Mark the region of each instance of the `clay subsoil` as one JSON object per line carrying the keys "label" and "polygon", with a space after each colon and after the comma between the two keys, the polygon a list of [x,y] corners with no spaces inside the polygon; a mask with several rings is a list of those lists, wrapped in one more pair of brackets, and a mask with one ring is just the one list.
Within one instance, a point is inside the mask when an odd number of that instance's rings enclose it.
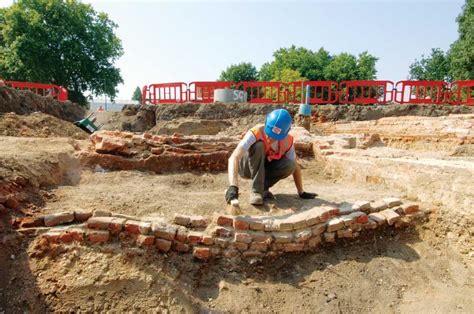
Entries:
{"label": "clay subsoil", "polygon": [[[111,311],[203,313],[210,312],[289,313],[341,312],[348,313],[372,312],[377,313],[446,313],[450,312],[469,313],[474,307],[474,256],[472,247],[459,248],[456,244],[459,231],[453,221],[445,221],[441,213],[445,208],[435,208],[428,221],[415,227],[400,230],[386,229],[367,237],[349,241],[339,241],[337,245],[323,247],[318,252],[284,255],[276,259],[252,260],[247,261],[220,259],[205,263],[193,260],[190,254],[161,254],[138,248],[122,247],[118,244],[91,246],[72,245],[47,254],[38,254],[34,236],[21,235],[12,226],[15,217],[76,209],[107,210],[143,217],[158,215],[172,218],[175,212],[210,216],[215,212],[225,212],[224,190],[227,185],[227,175],[223,173],[178,173],[162,175],[135,171],[110,171],[100,168],[82,168],[75,156],[76,150],[90,143],[66,130],[64,134],[45,132],[38,137],[18,131],[0,136],[0,181],[17,180],[21,188],[19,209],[7,209],[0,213],[0,312],[12,313],[19,312]],[[344,207],[359,199],[371,200],[391,196],[407,199],[408,195],[382,185],[341,182],[327,175],[316,160],[306,159],[302,161],[305,190],[320,194],[315,200],[305,201],[297,198],[292,180],[285,179],[273,188],[276,199],[261,208],[248,205],[249,181],[241,181],[241,205],[245,213],[256,215],[278,214],[326,203]],[[246,118],[249,125],[264,117],[260,113]],[[172,134],[174,127],[162,129],[163,134]],[[227,133],[237,136],[240,130],[236,127]],[[11,117],[0,116],[0,124]],[[182,123],[190,117],[182,117]]]}

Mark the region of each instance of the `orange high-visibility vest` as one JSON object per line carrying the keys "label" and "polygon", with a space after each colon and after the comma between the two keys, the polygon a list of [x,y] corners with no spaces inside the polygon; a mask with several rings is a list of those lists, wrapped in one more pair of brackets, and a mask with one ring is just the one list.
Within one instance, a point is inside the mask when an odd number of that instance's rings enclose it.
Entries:
{"label": "orange high-visibility vest", "polygon": [[281,159],[291,148],[293,144],[293,137],[288,134],[286,138],[282,140],[278,141],[278,151],[274,152],[271,148],[268,138],[264,130],[264,124],[260,124],[250,129],[256,138],[257,141],[263,141],[265,146],[265,150],[267,157],[269,161]]}

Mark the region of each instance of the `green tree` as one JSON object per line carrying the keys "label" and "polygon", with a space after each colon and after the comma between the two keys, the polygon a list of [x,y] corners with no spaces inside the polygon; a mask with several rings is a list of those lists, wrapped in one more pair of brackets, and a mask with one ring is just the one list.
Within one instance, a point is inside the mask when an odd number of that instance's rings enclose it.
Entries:
{"label": "green tree", "polygon": [[307,81],[308,79],[302,76],[299,71],[290,69],[283,69],[283,70],[277,73],[272,79],[272,81],[288,83],[290,82],[303,81]]}
{"label": "green tree", "polygon": [[139,102],[140,105],[142,102],[142,94],[141,89],[137,86],[132,96],[132,100],[135,100]]}
{"label": "green tree", "polygon": [[374,80],[376,77],[376,63],[379,59],[374,56],[370,55],[367,51],[365,51],[360,54],[359,55],[357,59],[357,80]]}
{"label": "green tree", "polygon": [[464,4],[462,13],[457,17],[459,37],[451,46],[449,53],[450,65],[450,74],[454,80],[470,80],[474,79],[474,0],[466,0],[465,4]]}
{"label": "green tree", "polygon": [[244,81],[257,81],[258,77],[258,73],[256,67],[250,63],[243,62],[238,64],[233,64],[225,69],[227,70],[222,71],[219,78],[219,82],[220,81],[243,82]]}
{"label": "green tree", "polygon": [[330,56],[328,52],[321,47],[316,53],[309,49],[302,47],[296,47],[294,45],[288,48],[281,48],[273,53],[274,60],[271,62],[263,64],[260,70],[259,77],[260,80],[265,81],[275,80],[275,78],[281,76],[280,72],[286,69],[297,71],[304,77],[310,80],[320,80],[324,79],[323,73],[325,68],[330,61]]}
{"label": "green tree", "polygon": [[423,54],[420,60],[415,60],[415,62],[410,65],[409,77],[408,78],[412,80],[442,80],[451,81],[451,78],[449,74],[450,70],[450,64],[448,54],[442,50],[438,48],[434,48],[431,52],[430,56],[426,57]]}
{"label": "green tree", "polygon": [[69,89],[70,100],[83,104],[87,102],[84,92],[88,91],[94,95],[107,94],[113,99],[117,93],[116,86],[123,81],[118,68],[114,67],[114,63],[123,53],[121,42],[114,32],[117,25],[110,20],[106,14],[95,12],[91,5],[81,3],[79,0],[18,0],[15,4],[5,9],[0,20],[0,31],[2,36],[0,62],[0,75],[6,79],[53,83],[61,85]]}
{"label": "green tree", "polygon": [[338,82],[346,80],[352,80],[357,79],[358,75],[357,65],[357,61],[356,57],[350,54],[346,53],[341,53],[341,54],[334,56],[331,61],[324,70],[324,76],[326,80],[332,80]]}

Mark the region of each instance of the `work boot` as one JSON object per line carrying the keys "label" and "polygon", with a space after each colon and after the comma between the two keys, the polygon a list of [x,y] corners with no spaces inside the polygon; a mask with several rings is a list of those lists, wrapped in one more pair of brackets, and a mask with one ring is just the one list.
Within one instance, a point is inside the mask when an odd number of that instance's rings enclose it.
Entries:
{"label": "work boot", "polygon": [[250,197],[250,204],[255,205],[263,205],[263,198],[261,193],[253,192],[251,192]]}
{"label": "work boot", "polygon": [[270,200],[274,199],[274,195],[268,190],[265,190],[263,193],[263,199],[266,200]]}

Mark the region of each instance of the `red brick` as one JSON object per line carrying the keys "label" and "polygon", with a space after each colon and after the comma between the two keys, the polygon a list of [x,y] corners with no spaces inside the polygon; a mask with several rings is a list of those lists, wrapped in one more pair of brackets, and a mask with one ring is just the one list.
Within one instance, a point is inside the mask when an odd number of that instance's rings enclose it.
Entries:
{"label": "red brick", "polygon": [[337,233],[337,237],[340,238],[352,238],[353,236],[353,230],[349,228],[348,229],[338,230]]}
{"label": "red brick", "polygon": [[381,214],[387,219],[387,223],[390,225],[392,225],[398,221],[399,219],[400,221],[400,216],[392,210],[388,209],[384,210],[379,213]]}
{"label": "red brick", "polygon": [[73,237],[72,236],[69,232],[66,231],[66,232],[61,233],[59,240],[64,243],[71,243],[73,241]]}
{"label": "red brick", "polygon": [[92,229],[107,230],[109,229],[109,226],[112,221],[115,218],[113,217],[91,217],[87,222],[87,227]]}
{"label": "red brick", "polygon": [[73,240],[74,241],[79,242],[83,242],[84,240],[85,231],[81,229],[77,228],[71,228],[73,229],[68,229],[68,231],[71,236]]}
{"label": "red brick", "polygon": [[364,224],[362,224],[363,229],[366,230],[372,229],[376,229],[378,225],[374,220],[370,219],[368,219],[368,221]]}
{"label": "red brick", "polygon": [[264,224],[262,220],[256,219],[252,219],[249,223],[249,228],[252,230],[259,231],[263,231],[264,229]]}
{"label": "red brick", "polygon": [[151,246],[154,244],[155,238],[153,235],[138,235],[137,239],[137,243],[141,246]]}
{"label": "red brick", "polygon": [[288,243],[292,241],[293,239],[293,234],[290,232],[273,232],[272,234],[274,238],[275,243]]}
{"label": "red brick", "polygon": [[402,205],[403,214],[412,214],[419,211],[419,205],[417,204],[406,204]]}
{"label": "red brick", "polygon": [[127,220],[125,223],[124,230],[130,234],[145,234],[145,235],[149,233],[151,227],[151,223],[149,222],[145,222],[133,220]]}
{"label": "red brick", "polygon": [[55,226],[61,224],[69,223],[73,221],[74,221],[74,213],[72,212],[62,212],[58,213],[50,214],[44,216],[44,220],[45,226]]}
{"label": "red brick", "polygon": [[320,223],[311,228],[312,231],[314,236],[322,234],[326,229],[326,224],[324,223]]}
{"label": "red brick", "polygon": [[240,251],[244,251],[248,249],[248,244],[246,243],[237,242],[233,242],[232,245],[235,248]]}
{"label": "red brick", "polygon": [[217,245],[222,248],[227,248],[228,244],[229,246],[229,241],[228,239],[220,238],[215,238],[215,240],[214,240],[216,244]]}
{"label": "red brick", "polygon": [[196,228],[205,228],[207,225],[207,220],[205,217],[201,216],[190,216],[190,221],[191,227]]}
{"label": "red brick", "polygon": [[329,232],[333,232],[342,229],[344,226],[344,220],[338,217],[334,217],[336,218],[331,218],[327,223],[327,231]]}
{"label": "red brick", "polygon": [[[176,226],[167,224],[165,223],[158,222],[156,223],[154,222],[151,229],[152,229],[152,233],[157,237],[162,238],[167,240],[171,240],[175,239],[177,232],[178,228]],[[178,241],[184,242],[187,237],[187,232],[185,235],[183,234],[184,239],[181,241],[182,236]],[[180,230],[186,230],[186,228],[182,227],[179,228],[184,228]]]}
{"label": "red brick", "polygon": [[265,242],[255,242],[250,244],[250,250],[254,250],[258,251],[265,252],[268,250],[268,244]]}
{"label": "red brick", "polygon": [[61,232],[57,231],[48,231],[41,236],[49,241],[47,242],[54,243],[58,243],[60,239]]}
{"label": "red brick", "polygon": [[191,219],[189,216],[181,214],[175,214],[174,219],[174,223],[178,225],[185,226],[186,226],[190,225],[191,221]]}
{"label": "red brick", "polygon": [[233,225],[233,216],[227,215],[222,215],[217,218],[217,224],[221,226],[228,226],[232,227]]}
{"label": "red brick", "polygon": [[298,242],[303,242],[311,238],[312,234],[313,236],[311,229],[306,229],[299,231],[295,232],[295,241]]}
{"label": "red brick", "polygon": [[307,244],[308,244],[308,247],[313,248],[320,244],[321,242],[321,238],[318,234],[318,236],[316,236],[310,239]]}
{"label": "red brick", "polygon": [[181,242],[176,241],[176,242],[173,243],[173,250],[177,251],[178,252],[184,253],[189,252],[190,248],[188,244]]}
{"label": "red brick", "polygon": [[368,216],[366,215],[362,215],[358,217],[357,216],[356,223],[361,224],[368,222]]}
{"label": "red brick", "polygon": [[192,244],[197,244],[202,242],[203,234],[200,232],[189,232],[187,238],[188,242]]}
{"label": "red brick", "polygon": [[88,236],[88,240],[92,243],[104,243],[108,241],[110,235],[108,231],[96,230],[90,230],[87,235]]}
{"label": "red brick", "polygon": [[210,249],[211,248],[205,247],[194,247],[193,252],[193,256],[198,259],[203,260],[207,260],[209,259],[211,254]]}
{"label": "red brick", "polygon": [[155,240],[155,244],[159,251],[163,252],[167,252],[171,249],[172,243],[172,241],[167,240],[163,239],[157,238]]}
{"label": "red brick", "polygon": [[247,250],[242,253],[242,257],[245,258],[262,258],[264,257],[264,253],[260,252],[261,251],[251,250]]}
{"label": "red brick", "polygon": [[234,219],[234,228],[237,230],[248,230],[249,228],[250,227],[248,218],[244,217],[241,217],[239,216]]}
{"label": "red brick", "polygon": [[26,217],[22,218],[20,223],[19,226],[20,228],[24,228],[39,227],[44,225],[44,222],[43,217]]}
{"label": "red brick", "polygon": [[376,222],[379,226],[382,225],[387,221],[385,216],[383,214],[376,212],[374,213],[369,214],[369,219]]}
{"label": "red brick", "polygon": [[[179,226],[176,228],[175,239],[180,242],[185,242],[187,238],[188,231],[187,228],[186,228],[182,226]],[[170,238],[172,234],[171,230],[170,229],[169,236]]]}
{"label": "red brick", "polygon": [[218,226],[217,228],[216,226],[212,232],[213,235],[220,237],[229,237],[232,235],[233,231],[233,229],[228,227]]}
{"label": "red brick", "polygon": [[283,244],[283,251],[286,252],[298,252],[303,250],[304,248],[304,243],[285,243],[287,244]]}
{"label": "red brick", "polygon": [[124,224],[126,220],[125,218],[119,218],[113,217],[109,225],[109,230],[110,230],[112,234],[116,234],[120,233],[123,229]]}
{"label": "red brick", "polygon": [[213,245],[214,243],[214,238],[210,236],[205,235],[205,236],[202,237],[202,239],[201,243],[205,245]]}
{"label": "red brick", "polygon": [[224,257],[228,258],[232,258],[238,256],[240,254],[238,250],[232,248],[230,249],[224,250],[222,253]]}
{"label": "red brick", "polygon": [[79,222],[81,223],[87,221],[91,216],[92,218],[92,212],[88,212],[76,211],[74,213],[74,221]]}
{"label": "red brick", "polygon": [[6,201],[4,204],[5,204],[5,207],[12,209],[18,209],[20,205],[20,204],[17,198],[13,196],[10,196]]}
{"label": "red brick", "polygon": [[235,242],[248,243],[252,242],[252,238],[251,237],[248,233],[244,232],[236,232],[234,238],[234,240]]}
{"label": "red brick", "polygon": [[112,215],[110,211],[104,210],[95,210],[94,209],[92,217],[93,216],[94,217],[110,217]]}

